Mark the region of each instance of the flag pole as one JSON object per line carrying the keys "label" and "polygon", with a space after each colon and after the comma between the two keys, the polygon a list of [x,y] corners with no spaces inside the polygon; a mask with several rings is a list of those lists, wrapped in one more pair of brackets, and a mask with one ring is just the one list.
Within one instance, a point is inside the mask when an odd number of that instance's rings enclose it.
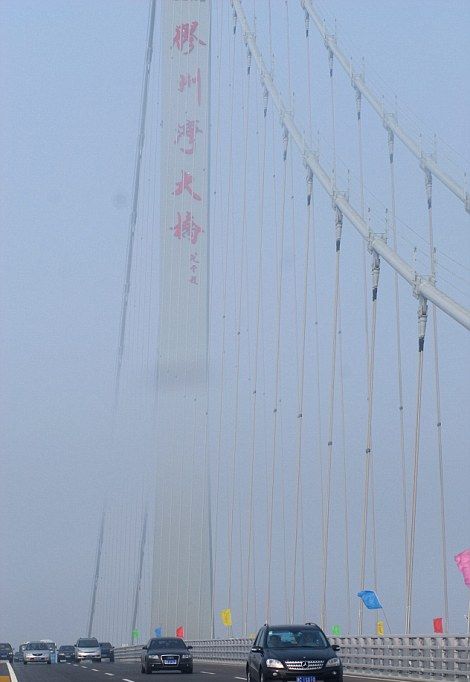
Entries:
{"label": "flag pole", "polygon": [[383,607],[382,606],[382,610],[385,621],[390,634],[392,634],[392,633],[388,619],[385,611]]}

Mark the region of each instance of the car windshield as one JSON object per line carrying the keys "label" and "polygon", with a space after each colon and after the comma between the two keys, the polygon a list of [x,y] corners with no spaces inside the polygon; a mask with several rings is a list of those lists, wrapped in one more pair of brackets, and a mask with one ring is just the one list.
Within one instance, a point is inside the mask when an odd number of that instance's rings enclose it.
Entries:
{"label": "car windshield", "polygon": [[324,635],[319,629],[309,628],[300,628],[269,629],[267,637],[267,646],[271,648],[327,648],[329,644]]}
{"label": "car windshield", "polygon": [[186,646],[183,640],[176,638],[162,638],[160,639],[156,639],[152,640],[149,648],[154,649],[186,649]]}
{"label": "car windshield", "polygon": [[26,649],[29,650],[49,650],[49,647],[47,643],[41,642],[31,642],[26,645]]}
{"label": "car windshield", "polygon": [[71,645],[62,645],[61,647],[60,645],[59,651],[73,651],[74,647]]}
{"label": "car windshield", "polygon": [[97,640],[93,639],[80,639],[78,642],[78,647],[98,647],[99,645]]}
{"label": "car windshield", "polygon": [[111,644],[108,642],[101,642],[100,645],[101,647],[110,648],[111,648]]}
{"label": "car windshield", "polygon": [[6,649],[10,650],[12,648],[10,644],[8,643],[0,643],[0,649]]}

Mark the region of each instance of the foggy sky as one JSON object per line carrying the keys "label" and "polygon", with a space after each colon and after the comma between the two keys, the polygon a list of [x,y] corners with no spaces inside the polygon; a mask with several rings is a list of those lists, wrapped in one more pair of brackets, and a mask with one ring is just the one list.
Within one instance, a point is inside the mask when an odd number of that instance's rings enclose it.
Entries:
{"label": "foggy sky", "polygon": [[[5,0],[0,4],[1,118],[1,249],[0,594],[0,640],[13,642],[42,637],[70,643],[85,632],[99,522],[104,502],[114,517],[105,577],[109,596],[104,608],[113,600],[112,583],[124,585],[133,574],[135,549],[130,539],[138,536],[141,510],[147,501],[152,516],[153,426],[148,416],[148,398],[154,389],[152,369],[134,355],[125,367],[126,422],[112,439],[114,374],[145,49],[148,3],[143,0],[84,0],[78,4],[64,0]],[[365,75],[380,86],[376,73],[421,122],[420,126],[431,138],[434,132],[455,149],[453,171],[463,183],[460,171],[468,167],[470,97],[468,79],[470,7],[465,1],[426,0],[360,3],[330,0],[327,11],[338,19],[339,42],[365,58]],[[441,330],[443,407],[445,411],[446,483],[451,509],[448,520],[451,630],[463,632],[468,591],[454,568],[452,555],[469,546],[468,373],[468,335],[452,321],[443,320]],[[458,202],[449,200],[435,181],[435,194],[443,203],[436,210],[436,245],[467,266],[457,272],[466,282],[441,272],[468,295],[469,217]],[[436,561],[436,535],[427,514],[437,502],[426,495],[427,485],[435,491],[434,473],[420,483],[425,513],[420,518],[421,579],[416,580],[422,603],[432,601],[433,585],[425,579],[425,566]],[[403,197],[399,215],[426,235],[425,208],[406,190],[413,182],[420,192],[423,181],[413,163],[404,161],[398,185]],[[362,328],[345,292],[344,321],[350,332],[345,365],[346,377],[355,382]],[[305,66],[293,40],[293,106],[304,127],[307,123],[304,104],[306,85]],[[279,1],[273,39],[276,73],[287,93],[281,12],[285,5]],[[354,101],[342,78],[337,101],[337,121],[348,116],[354,132]],[[330,94],[323,79],[316,106],[323,136],[330,134],[326,103]],[[355,159],[356,138],[338,125],[338,156]],[[297,41],[304,40],[302,13],[297,2],[288,2]],[[390,436],[386,424],[390,406],[383,392],[375,408],[387,441]],[[393,357],[391,349],[378,371],[377,386],[386,383]],[[390,556],[382,558],[384,575],[393,582],[393,548]],[[405,333],[415,334],[415,302],[409,294],[410,320]],[[212,224],[214,257],[220,257],[224,243]],[[416,626],[426,629],[437,605],[431,604]],[[219,348],[222,330],[217,314],[211,344]],[[266,357],[271,357],[270,318],[266,308]],[[423,433],[423,460],[432,449],[432,433]],[[386,469],[381,485],[387,509],[391,501]],[[241,74],[246,68],[241,36],[236,36]],[[257,27],[260,46],[267,49],[268,39],[261,20]],[[413,348],[403,359],[411,376],[415,370]],[[215,402],[220,361],[217,355],[213,368]],[[369,180],[375,192],[388,182],[385,169],[382,180]],[[351,267],[350,289],[361,285],[358,273]],[[363,448],[363,430],[352,438],[357,452]],[[134,313],[136,339],[147,333]],[[104,611],[99,616],[100,637],[107,637]],[[383,334],[393,334],[393,324],[382,316]],[[327,382],[329,357],[325,337],[324,377]],[[312,62],[325,75],[325,55]],[[442,283],[442,288],[465,302],[465,296]],[[224,588],[219,586],[217,605],[224,609]],[[125,629],[113,625],[113,636],[125,638]],[[223,267],[213,256],[216,283]],[[145,182],[151,184],[151,161],[145,168]],[[352,250],[359,241],[348,227]],[[144,292],[145,271],[135,291]],[[350,430],[354,431],[354,411],[348,414]],[[213,308],[221,313],[221,299],[216,297]],[[233,362],[234,338],[227,340]],[[222,537],[225,522],[225,511],[220,513]],[[128,568],[116,568],[124,555]],[[142,622],[148,617],[148,607],[143,605]],[[120,606],[130,608],[127,593]],[[252,18],[252,3],[246,3],[248,16]],[[410,257],[413,244],[402,246]],[[217,185],[225,182],[223,167]],[[330,328],[325,305],[325,330]],[[226,397],[229,414],[233,396]],[[155,109],[150,122],[157,128]],[[327,142],[320,142],[328,159]],[[224,30],[230,28],[226,10]],[[433,394],[426,403],[433,410]],[[301,167],[295,179],[306,175]],[[359,519],[360,508],[350,512]],[[392,616],[399,623],[399,609]]]}

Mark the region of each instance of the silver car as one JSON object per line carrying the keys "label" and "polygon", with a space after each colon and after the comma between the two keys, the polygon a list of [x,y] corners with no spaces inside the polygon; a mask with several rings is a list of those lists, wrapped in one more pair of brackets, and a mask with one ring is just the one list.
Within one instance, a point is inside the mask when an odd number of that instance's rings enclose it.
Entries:
{"label": "silver car", "polygon": [[101,648],[97,639],[95,638],[82,638],[78,639],[74,649],[74,656],[76,663],[85,660],[91,660],[101,662]]}
{"label": "silver car", "polygon": [[25,647],[23,651],[23,662],[25,665],[29,663],[37,662],[41,662],[51,664],[51,652],[47,643],[38,641],[39,642],[28,642]]}

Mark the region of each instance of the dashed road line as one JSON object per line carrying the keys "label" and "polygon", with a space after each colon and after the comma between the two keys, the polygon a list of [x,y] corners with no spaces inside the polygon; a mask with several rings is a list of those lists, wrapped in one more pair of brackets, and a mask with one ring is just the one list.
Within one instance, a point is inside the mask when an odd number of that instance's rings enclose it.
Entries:
{"label": "dashed road line", "polygon": [[89,666],[80,665],[80,667],[87,669],[88,667]]}
{"label": "dashed road line", "polygon": [[245,677],[241,677],[235,676],[234,679],[246,681],[246,678]]}
{"label": "dashed road line", "polygon": [[108,676],[114,676],[114,675],[113,673],[105,672],[104,674]]}
{"label": "dashed road line", "polygon": [[93,667],[91,670],[96,672],[100,672],[99,671],[98,669],[93,669]]}
{"label": "dashed road line", "polygon": [[217,674],[215,672],[207,671],[201,671],[201,673],[212,675],[213,675]]}
{"label": "dashed road line", "polygon": [[75,667],[79,667],[79,665],[77,664],[71,664]]}
{"label": "dashed road line", "polygon": [[126,678],[122,678],[123,682],[135,682],[132,680],[130,680]]}

